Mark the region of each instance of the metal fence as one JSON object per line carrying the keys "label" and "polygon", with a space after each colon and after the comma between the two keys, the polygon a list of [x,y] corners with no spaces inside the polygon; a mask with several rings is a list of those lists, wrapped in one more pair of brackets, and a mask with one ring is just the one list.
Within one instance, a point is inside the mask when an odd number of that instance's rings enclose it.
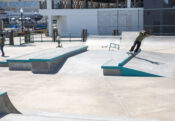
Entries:
{"label": "metal fence", "polygon": [[[27,40],[26,42],[26,36],[25,34],[21,35],[15,35],[14,33],[13,41],[13,45],[18,45],[16,46],[20,45],[20,46],[31,43],[38,42],[59,42],[57,41],[66,42],[77,42],[77,41],[81,42],[83,41],[82,37],[82,33],[60,33],[59,36],[58,35],[55,41],[54,41],[53,37],[48,36],[44,33],[37,33],[31,32],[29,36],[30,36],[30,40],[29,41]],[[6,32],[5,36],[6,38],[6,43],[4,44],[9,45],[10,45],[10,32]]]}
{"label": "metal fence", "polygon": [[160,35],[175,35],[175,8],[158,8],[160,9],[156,8],[158,9],[144,9],[144,29],[151,30],[153,34]]}
{"label": "metal fence", "polygon": [[125,9],[120,10],[120,9],[113,10],[113,12],[106,11],[100,10],[97,17],[98,19],[98,34],[101,35],[111,35],[113,34],[113,30],[118,30],[120,34],[124,31],[140,31],[144,29],[152,32],[152,34],[158,35],[162,35],[166,36],[175,35],[175,8],[158,8],[156,9],[133,9],[129,10]]}

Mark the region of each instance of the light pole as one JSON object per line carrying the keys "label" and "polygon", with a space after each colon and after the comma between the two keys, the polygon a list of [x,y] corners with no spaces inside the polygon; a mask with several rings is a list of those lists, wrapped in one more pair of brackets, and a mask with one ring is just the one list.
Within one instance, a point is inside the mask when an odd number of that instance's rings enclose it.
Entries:
{"label": "light pole", "polygon": [[22,24],[21,32],[23,32],[23,28],[24,30],[23,25],[23,9],[21,7],[20,11],[21,15],[21,26]]}

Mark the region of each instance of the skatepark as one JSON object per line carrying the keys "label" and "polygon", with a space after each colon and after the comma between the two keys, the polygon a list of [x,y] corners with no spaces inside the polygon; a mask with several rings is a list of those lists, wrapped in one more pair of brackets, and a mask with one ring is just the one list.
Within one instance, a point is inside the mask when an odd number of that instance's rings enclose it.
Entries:
{"label": "skatepark", "polygon": [[[49,42],[38,42],[27,44],[24,46],[5,46],[6,57],[0,57],[0,120],[5,121],[28,121],[30,120],[37,121],[106,121],[174,121],[175,117],[174,113],[175,97],[175,84],[174,80],[175,74],[175,36],[151,36],[145,39],[141,47],[141,51],[134,57],[127,54],[134,41],[138,34],[138,32],[123,32],[121,36],[89,36],[86,42],[62,42],[64,48],[56,48],[57,43]],[[110,48],[111,43],[117,46]]]}

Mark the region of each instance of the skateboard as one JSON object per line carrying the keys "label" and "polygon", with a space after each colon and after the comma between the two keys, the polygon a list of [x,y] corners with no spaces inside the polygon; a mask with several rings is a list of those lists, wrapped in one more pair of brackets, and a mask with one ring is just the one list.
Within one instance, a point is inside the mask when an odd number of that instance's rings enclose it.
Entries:
{"label": "skateboard", "polygon": [[130,51],[126,53],[129,55],[135,56],[136,54],[137,53],[131,52]]}
{"label": "skateboard", "polygon": [[141,49],[139,49],[138,52],[130,52],[130,51],[126,53],[129,55],[135,56],[136,55],[141,52]]}

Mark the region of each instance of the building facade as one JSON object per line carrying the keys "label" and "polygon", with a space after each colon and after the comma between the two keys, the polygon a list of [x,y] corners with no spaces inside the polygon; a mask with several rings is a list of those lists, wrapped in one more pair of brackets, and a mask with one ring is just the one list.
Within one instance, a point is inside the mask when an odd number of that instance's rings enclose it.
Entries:
{"label": "building facade", "polygon": [[158,35],[175,35],[175,0],[145,0],[144,3],[144,28],[149,29],[151,29],[153,33],[157,34]]}
{"label": "building facade", "polygon": [[0,9],[2,9],[8,11],[12,11],[16,12],[20,10],[22,7],[24,11],[27,12],[37,12],[39,10],[40,6],[39,2],[40,1],[36,0],[31,1],[33,0],[26,1],[28,0],[23,1],[23,0],[19,2],[20,1],[14,0],[10,1],[12,0],[5,0],[7,1],[3,0],[5,1],[0,1]]}
{"label": "building facade", "polygon": [[89,34],[111,35],[113,32],[113,30],[119,30],[119,32],[126,31],[138,31],[143,29],[143,0],[45,0],[44,2],[40,2],[40,13],[43,15],[48,17],[49,34],[52,35],[53,23],[53,22],[57,24],[56,25],[59,34],[68,33],[81,33],[83,29],[87,29]]}

